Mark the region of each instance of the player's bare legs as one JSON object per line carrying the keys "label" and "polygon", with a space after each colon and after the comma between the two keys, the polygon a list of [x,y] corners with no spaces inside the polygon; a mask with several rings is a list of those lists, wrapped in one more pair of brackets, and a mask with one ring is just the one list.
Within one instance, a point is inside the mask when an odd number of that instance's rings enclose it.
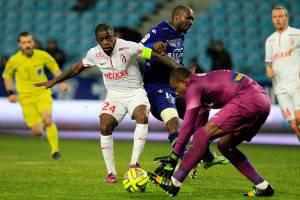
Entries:
{"label": "player's bare legs", "polygon": [[114,155],[113,142],[112,133],[115,128],[118,124],[117,120],[111,115],[106,113],[102,113],[100,116],[100,127],[101,135],[100,137],[101,141],[100,141],[102,153],[107,169],[108,172],[108,176],[105,181],[107,183],[116,183],[117,179],[116,175],[117,175],[115,167]]}
{"label": "player's bare legs", "polygon": [[146,140],[148,133],[148,114],[149,112],[146,105],[138,105],[134,110],[132,117],[136,122],[136,127],[134,133],[134,142],[133,146],[132,155],[130,163],[130,168],[135,168],[140,167],[139,163],[138,163],[141,152],[143,151]]}
{"label": "player's bare legs", "polygon": [[289,124],[293,132],[294,133],[295,133],[299,140],[300,142],[300,111],[298,107],[299,95],[294,95],[290,96],[287,94],[283,94],[281,95],[277,95],[277,99],[282,112],[282,114],[285,119]]}
{"label": "player's bare legs", "polygon": [[51,125],[52,123],[52,116],[51,111],[47,110],[45,111],[44,111],[41,113],[44,126],[46,127]]}
{"label": "player's bare legs", "polygon": [[46,110],[41,113],[43,124],[45,128],[48,140],[51,148],[51,152],[53,159],[59,160],[61,157],[58,146],[58,130],[56,125],[52,120],[52,114],[50,110]]}
{"label": "player's bare legs", "polygon": [[43,124],[41,123],[33,125],[30,127],[30,128],[34,136],[42,136],[43,130]]}
{"label": "player's bare legs", "polygon": [[294,120],[290,120],[287,122],[291,125],[290,126],[295,134],[296,134],[299,139],[300,135],[299,125],[296,120],[297,119],[292,119]]}
{"label": "player's bare legs", "polygon": [[297,110],[293,113],[295,113],[295,120],[291,120],[294,122],[290,122],[289,120],[289,122],[294,132],[297,136],[299,141],[300,141],[300,110]]}
{"label": "player's bare legs", "polygon": [[179,118],[175,117],[174,117],[166,122],[166,126],[168,133],[171,133],[177,131],[179,127]]}

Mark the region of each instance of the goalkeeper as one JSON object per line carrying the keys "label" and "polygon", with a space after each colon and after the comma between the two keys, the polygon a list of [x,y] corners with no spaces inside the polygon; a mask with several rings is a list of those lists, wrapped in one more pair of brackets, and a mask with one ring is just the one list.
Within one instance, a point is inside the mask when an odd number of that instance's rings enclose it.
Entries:
{"label": "goalkeeper", "polygon": [[[171,154],[161,160],[162,165],[157,168],[156,173],[164,176],[162,177],[152,173],[148,173],[151,179],[159,185],[172,196],[176,196],[179,191],[181,185],[192,168],[202,159],[209,144],[213,140],[219,138],[218,147],[221,153],[246,177],[255,185],[254,190],[244,194],[249,197],[258,196],[272,196],[274,193],[272,186],[263,178],[258,173],[250,163],[247,158],[237,147],[243,141],[250,141],[254,137],[268,117],[270,110],[270,101],[265,91],[254,81],[250,78],[240,73],[229,71],[216,71],[201,75],[193,74],[188,70],[184,68],[177,68],[171,73],[170,80],[170,84],[176,91],[178,95],[186,100],[187,109],[180,130],[179,138]],[[170,178],[166,177],[174,171],[180,153],[189,140],[193,133],[192,144],[173,176]],[[207,122],[210,109],[221,109],[211,119]]]}

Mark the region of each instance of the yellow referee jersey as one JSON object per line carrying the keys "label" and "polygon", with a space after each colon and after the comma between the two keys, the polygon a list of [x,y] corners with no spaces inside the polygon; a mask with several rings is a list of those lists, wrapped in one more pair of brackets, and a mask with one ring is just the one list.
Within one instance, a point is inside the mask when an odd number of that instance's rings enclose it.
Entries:
{"label": "yellow referee jersey", "polygon": [[41,91],[41,88],[36,87],[33,85],[34,83],[47,81],[46,75],[44,71],[44,67],[48,68],[53,74],[59,71],[58,65],[52,56],[46,52],[41,50],[34,49],[32,57],[28,57],[19,50],[15,55],[11,56],[6,65],[3,74],[3,78],[15,78],[17,92],[20,94],[26,94],[34,92]]}

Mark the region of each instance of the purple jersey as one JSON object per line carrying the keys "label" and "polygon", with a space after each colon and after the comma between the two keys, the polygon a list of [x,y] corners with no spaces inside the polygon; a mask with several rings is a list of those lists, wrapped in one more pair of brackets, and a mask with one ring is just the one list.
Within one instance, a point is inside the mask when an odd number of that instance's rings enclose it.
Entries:
{"label": "purple jersey", "polygon": [[[268,104],[269,104],[266,93],[260,85],[250,78],[243,74],[230,71],[220,70],[204,74],[198,74],[192,75],[185,93],[186,111],[183,121],[180,128],[180,132],[174,152],[176,153],[180,153],[184,145],[186,144],[196,127],[190,125],[197,122],[197,126],[202,126],[207,122],[209,110],[212,108],[217,109],[224,108],[222,116],[218,116],[220,123],[216,124],[225,131],[237,131],[236,127],[243,128],[238,119],[244,119],[245,115],[249,113],[253,110],[262,109],[268,116]],[[251,105],[247,101],[247,95],[252,95],[256,94],[262,94],[262,98],[266,97],[261,104],[265,105],[266,109],[262,108],[258,105]],[[241,98],[243,100],[242,104],[246,101],[245,106],[249,106],[249,110],[241,111],[236,109],[236,112],[232,111],[232,108],[236,108],[240,101]],[[231,112],[237,115],[231,119],[234,122],[227,125],[228,120],[224,120],[228,115],[229,117]],[[260,95],[258,98],[261,99]]]}
{"label": "purple jersey", "polygon": [[[178,33],[173,26],[166,21],[162,21],[154,27],[150,29],[141,42],[145,47],[153,48],[153,45],[157,42],[162,42],[166,43],[166,48],[164,53],[170,57],[175,61],[182,64],[184,51],[184,40],[185,38],[184,33]],[[170,74],[172,70],[169,66],[165,65],[158,61],[152,59],[146,62],[142,69],[142,73],[144,78],[145,85],[152,84],[157,84],[158,86],[165,85],[169,85],[169,80]]]}
{"label": "purple jersey", "polygon": [[222,107],[232,99],[239,94],[247,92],[253,92],[251,93],[260,92],[264,92],[263,88],[250,78],[243,74],[231,71],[221,70],[203,74],[197,74],[193,75],[189,83],[189,85],[186,91],[185,97],[187,109],[191,109],[197,107],[202,107],[218,109]]}

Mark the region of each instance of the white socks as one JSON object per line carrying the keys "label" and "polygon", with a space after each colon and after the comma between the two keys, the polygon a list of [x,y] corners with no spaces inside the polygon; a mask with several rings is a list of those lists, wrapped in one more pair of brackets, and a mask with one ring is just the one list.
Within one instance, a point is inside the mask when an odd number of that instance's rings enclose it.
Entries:
{"label": "white socks", "polygon": [[269,183],[265,180],[261,183],[256,185],[256,188],[261,189],[266,189],[268,187]]}
{"label": "white socks", "polygon": [[143,150],[146,140],[148,133],[148,124],[136,124],[136,127],[134,133],[134,142],[133,146],[132,155],[130,163],[130,165],[136,164],[138,162],[140,155]]}
{"label": "white socks", "polygon": [[114,157],[113,140],[112,135],[105,136],[101,135],[100,137],[100,141],[102,153],[105,163],[107,168],[108,174],[112,173],[116,175],[115,162]]}
{"label": "white socks", "polygon": [[[148,124],[136,124],[136,127],[134,133],[134,141],[131,160],[129,165],[135,164],[138,162],[141,152],[143,151],[146,140],[148,133]],[[107,168],[108,174],[112,173],[116,175],[115,162],[114,157],[113,140],[112,135],[105,136],[101,135],[100,138],[101,149],[104,160]]]}

